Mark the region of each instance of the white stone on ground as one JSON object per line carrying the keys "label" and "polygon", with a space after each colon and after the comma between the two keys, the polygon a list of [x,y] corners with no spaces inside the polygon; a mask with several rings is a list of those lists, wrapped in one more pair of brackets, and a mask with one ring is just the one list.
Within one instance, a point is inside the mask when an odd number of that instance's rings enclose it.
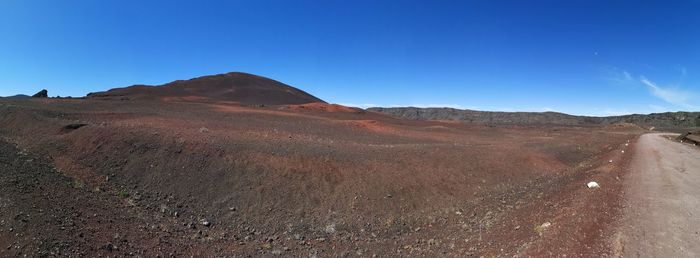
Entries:
{"label": "white stone on ground", "polygon": [[597,182],[593,181],[592,181],[588,183],[587,182],[587,187],[590,188],[599,188],[600,186]]}

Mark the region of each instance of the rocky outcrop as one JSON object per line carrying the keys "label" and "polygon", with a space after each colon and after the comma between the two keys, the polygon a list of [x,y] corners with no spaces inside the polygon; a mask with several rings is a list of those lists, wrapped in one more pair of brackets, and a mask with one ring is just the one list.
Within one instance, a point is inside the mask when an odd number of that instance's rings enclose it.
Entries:
{"label": "rocky outcrop", "polygon": [[42,90],[32,96],[32,98],[48,98],[48,91],[45,89]]}
{"label": "rocky outcrop", "polygon": [[677,140],[690,142],[696,144],[700,144],[700,131],[697,131],[693,132],[687,132],[683,134],[682,134],[677,138],[679,139]]}

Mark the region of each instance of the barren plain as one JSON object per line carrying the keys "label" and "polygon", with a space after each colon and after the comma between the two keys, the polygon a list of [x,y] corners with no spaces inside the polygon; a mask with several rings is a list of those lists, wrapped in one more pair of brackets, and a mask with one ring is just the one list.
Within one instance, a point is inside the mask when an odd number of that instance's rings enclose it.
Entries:
{"label": "barren plain", "polygon": [[[0,101],[2,148],[0,206],[0,255],[175,256],[257,256],[262,255],[313,256],[489,256],[577,254],[598,256],[612,253],[608,245],[620,206],[621,178],[625,173],[631,150],[642,129],[628,124],[605,126],[486,126],[449,122],[404,120],[373,112],[320,103],[313,104],[252,107],[225,102],[199,102],[73,99],[33,99]],[[586,182],[595,180],[603,187],[588,190]]]}

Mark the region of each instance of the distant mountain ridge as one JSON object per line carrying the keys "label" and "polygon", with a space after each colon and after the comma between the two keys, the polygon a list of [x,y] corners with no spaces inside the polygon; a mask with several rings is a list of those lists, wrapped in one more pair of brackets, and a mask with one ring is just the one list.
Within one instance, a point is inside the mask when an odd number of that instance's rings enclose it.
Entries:
{"label": "distant mountain ridge", "polygon": [[131,100],[135,99],[158,100],[203,101],[226,101],[249,105],[282,105],[316,103],[325,103],[324,101],[299,89],[271,79],[251,74],[236,72],[199,77],[187,80],[179,80],[158,86],[142,85],[135,85],[123,88],[117,88],[102,92],[91,93],[86,97],[94,99],[112,99]]}
{"label": "distant mountain ridge", "polygon": [[18,94],[16,95],[3,97],[1,98],[12,99],[26,99],[31,98],[31,96],[23,94]]}
{"label": "distant mountain ridge", "polygon": [[386,114],[405,119],[420,120],[444,120],[457,121],[471,123],[494,124],[548,124],[571,125],[584,125],[597,124],[604,125],[620,123],[630,123],[650,127],[663,127],[682,128],[700,127],[700,112],[676,112],[656,113],[645,115],[637,114],[618,116],[600,117],[578,116],[555,112],[499,112],[487,111],[465,110],[450,108],[427,108],[405,107],[388,108],[374,107],[367,110]]}

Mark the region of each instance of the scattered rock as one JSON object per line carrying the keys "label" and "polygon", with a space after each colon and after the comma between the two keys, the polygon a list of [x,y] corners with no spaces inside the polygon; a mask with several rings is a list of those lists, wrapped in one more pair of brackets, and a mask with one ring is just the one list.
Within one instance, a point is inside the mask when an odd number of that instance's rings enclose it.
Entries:
{"label": "scattered rock", "polygon": [[542,224],[535,227],[534,229],[537,233],[541,234],[551,226],[551,224],[550,222],[546,222]]}
{"label": "scattered rock", "polygon": [[334,222],[333,224],[327,225],[324,230],[325,233],[329,234],[333,234],[337,231],[336,230]]}
{"label": "scattered rock", "polygon": [[597,182],[593,181],[592,181],[588,183],[587,182],[587,187],[590,188],[599,188],[600,186]]}
{"label": "scattered rock", "polygon": [[110,252],[113,251],[119,250],[117,246],[116,246],[111,243],[109,243],[101,247],[102,249]]}
{"label": "scattered rock", "polygon": [[200,133],[205,133],[209,132],[209,129],[205,127],[201,127],[199,130]]}
{"label": "scattered rock", "polygon": [[160,206],[160,211],[161,213],[165,213],[169,210],[167,206],[168,205],[162,204]]}
{"label": "scattered rock", "polygon": [[303,240],[303,236],[300,234],[299,233],[295,233],[293,236],[295,240]]}

